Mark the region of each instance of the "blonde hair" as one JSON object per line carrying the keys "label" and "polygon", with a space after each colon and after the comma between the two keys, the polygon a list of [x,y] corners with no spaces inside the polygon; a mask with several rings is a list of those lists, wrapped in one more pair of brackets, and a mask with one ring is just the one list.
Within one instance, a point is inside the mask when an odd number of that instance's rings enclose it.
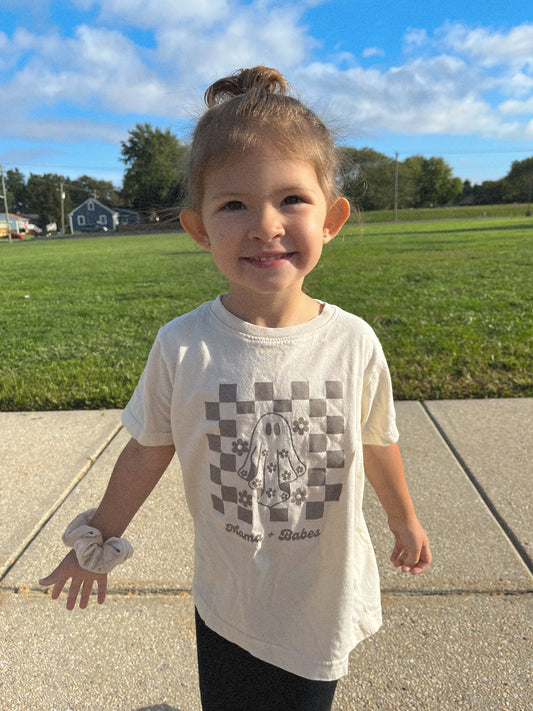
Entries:
{"label": "blonde hair", "polygon": [[290,158],[309,162],[314,168],[320,185],[328,201],[340,196],[336,181],[338,162],[337,153],[331,133],[317,115],[298,100],[288,95],[288,82],[278,70],[261,66],[248,69],[242,69],[230,76],[218,80],[207,89],[204,98],[208,108],[200,119],[194,131],[188,166],[188,202],[191,208],[199,209],[202,200],[205,172],[230,158],[245,154],[254,149],[266,149]]}

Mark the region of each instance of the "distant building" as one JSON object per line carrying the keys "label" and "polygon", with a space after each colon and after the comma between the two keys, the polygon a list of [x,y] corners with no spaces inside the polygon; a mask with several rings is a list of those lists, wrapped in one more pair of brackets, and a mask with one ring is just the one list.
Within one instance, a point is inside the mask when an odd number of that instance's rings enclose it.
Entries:
{"label": "distant building", "polygon": [[4,236],[10,233],[15,233],[24,234],[28,231],[40,231],[35,225],[31,224],[29,218],[10,213],[8,214],[9,230],[6,228],[8,227],[5,213],[0,213],[0,235]]}
{"label": "distant building", "polygon": [[140,220],[139,212],[119,207],[112,207],[94,198],[90,198],[67,214],[68,216],[71,232],[80,232],[115,231],[118,225],[139,224]]}
{"label": "distant building", "polygon": [[119,207],[113,207],[114,210],[119,213],[119,217],[118,224],[123,225],[136,225],[140,224],[140,217],[139,213],[133,210],[125,208]]}

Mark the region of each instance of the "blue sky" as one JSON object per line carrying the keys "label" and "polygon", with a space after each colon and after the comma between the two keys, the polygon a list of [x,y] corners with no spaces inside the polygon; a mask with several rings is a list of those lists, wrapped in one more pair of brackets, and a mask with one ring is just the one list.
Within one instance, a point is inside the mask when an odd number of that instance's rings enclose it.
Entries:
{"label": "blue sky", "polygon": [[120,143],[140,121],[172,130],[185,142],[202,107],[202,94],[210,82],[240,67],[264,64],[281,69],[299,95],[331,124],[343,144],[374,149],[402,159],[415,154],[443,156],[458,177],[477,183],[504,177],[513,162],[533,155],[533,6],[522,0],[471,2],[449,0],[129,0],[0,0],[0,163],[6,168],[18,168],[25,173],[57,173],[74,178],[84,174],[121,184],[124,167],[120,160]]}

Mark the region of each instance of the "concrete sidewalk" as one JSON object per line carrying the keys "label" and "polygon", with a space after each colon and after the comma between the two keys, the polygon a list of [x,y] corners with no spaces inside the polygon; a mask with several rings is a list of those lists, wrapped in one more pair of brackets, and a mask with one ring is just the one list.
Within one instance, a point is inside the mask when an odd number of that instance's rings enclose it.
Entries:
{"label": "concrete sidewalk", "polygon": [[[92,601],[87,611],[66,612],[63,602],[53,602],[36,581],[54,568],[66,552],[60,536],[75,515],[99,502],[113,465],[128,436],[121,426],[119,410],[98,412],[0,413],[0,710],[11,711],[199,711],[195,653],[193,603],[190,592],[192,577],[192,529],[175,460],[126,534],[135,546],[135,557],[112,574],[110,595],[102,608]],[[521,711],[533,705],[531,657],[532,583],[531,467],[530,444],[533,440],[533,399],[513,400],[453,401],[397,404],[402,453],[417,512],[431,539],[434,561],[430,571],[419,577],[402,575],[387,562],[392,539],[376,497],[368,487],[365,497],[366,514],[382,575],[384,628],[353,651],[349,674],[339,685],[334,711],[357,711],[361,709]]]}

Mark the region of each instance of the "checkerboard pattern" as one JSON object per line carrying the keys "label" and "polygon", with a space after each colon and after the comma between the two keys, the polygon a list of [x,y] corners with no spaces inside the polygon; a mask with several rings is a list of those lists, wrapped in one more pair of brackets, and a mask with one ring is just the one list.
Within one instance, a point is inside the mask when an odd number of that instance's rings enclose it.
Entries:
{"label": "checkerboard pattern", "polygon": [[256,482],[252,487],[240,477],[244,463],[252,445],[252,437],[259,420],[266,415],[274,415],[286,427],[292,439],[291,447],[305,468],[305,473],[295,481],[280,487],[284,490],[284,501],[268,507],[271,522],[288,522],[290,506],[298,506],[302,517],[308,521],[316,521],[322,518],[328,503],[338,501],[341,495],[345,461],[343,446],[345,423],[343,411],[343,383],[339,381],[327,381],[312,392],[309,381],[295,381],[286,384],[287,392],[276,392],[273,382],[255,382],[253,401],[240,399],[237,384],[220,384],[218,400],[205,403],[206,419],[213,429],[207,436],[210,455],[210,477],[212,485],[212,505],[220,514],[236,516],[243,523],[254,524],[254,518],[265,499],[264,492]]}

